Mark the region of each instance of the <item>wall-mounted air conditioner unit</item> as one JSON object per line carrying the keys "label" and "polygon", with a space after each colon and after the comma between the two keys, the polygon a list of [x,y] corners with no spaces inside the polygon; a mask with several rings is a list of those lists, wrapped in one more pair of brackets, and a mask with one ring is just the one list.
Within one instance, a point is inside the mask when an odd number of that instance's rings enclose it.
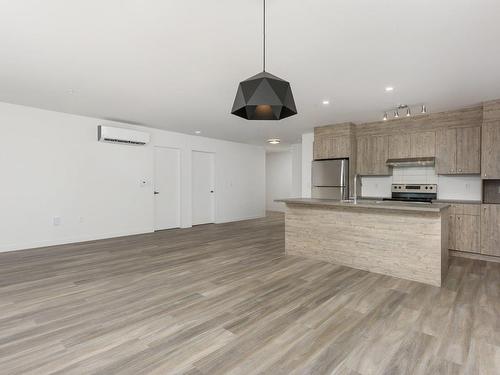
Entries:
{"label": "wall-mounted air conditioner unit", "polygon": [[120,143],[125,144],[140,145],[144,145],[150,142],[150,134],[145,132],[121,128],[99,125],[98,128],[98,141],[103,142]]}

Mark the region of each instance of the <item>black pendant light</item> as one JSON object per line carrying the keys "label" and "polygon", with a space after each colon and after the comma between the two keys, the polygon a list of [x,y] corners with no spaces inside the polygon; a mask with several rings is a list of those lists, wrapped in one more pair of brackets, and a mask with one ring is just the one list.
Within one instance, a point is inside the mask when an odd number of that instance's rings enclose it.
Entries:
{"label": "black pendant light", "polygon": [[289,82],[285,81],[265,71],[266,55],[266,2],[263,0],[264,17],[263,28],[263,72],[251,77],[244,81],[240,82],[231,113],[237,116],[250,120],[280,120],[297,114],[295,103]]}

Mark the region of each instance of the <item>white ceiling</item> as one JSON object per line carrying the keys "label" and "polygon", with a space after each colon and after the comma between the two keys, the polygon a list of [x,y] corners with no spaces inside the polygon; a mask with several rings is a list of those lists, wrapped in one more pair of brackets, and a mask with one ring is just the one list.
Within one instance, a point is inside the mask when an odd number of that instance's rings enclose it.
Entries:
{"label": "white ceiling", "polygon": [[[291,82],[299,115],[279,122],[246,121],[229,114],[239,82],[261,71],[262,0],[105,0],[0,0],[0,100],[59,111],[123,121],[192,134],[198,129],[205,136],[264,145],[265,138],[279,136],[286,143],[299,141],[301,133],[311,130],[314,126],[345,121],[379,120],[384,110],[400,103],[415,104],[424,102],[435,112],[500,97],[500,21],[500,2],[496,0],[344,0],[268,0],[268,71]],[[393,93],[386,93],[384,89],[388,85],[396,87]],[[322,99],[330,99],[331,105],[323,106]]]}

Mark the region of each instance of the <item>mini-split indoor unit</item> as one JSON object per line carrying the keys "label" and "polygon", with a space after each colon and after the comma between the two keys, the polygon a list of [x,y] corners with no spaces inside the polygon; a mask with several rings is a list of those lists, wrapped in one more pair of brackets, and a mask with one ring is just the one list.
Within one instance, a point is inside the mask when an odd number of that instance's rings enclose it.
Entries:
{"label": "mini-split indoor unit", "polygon": [[99,125],[98,128],[98,141],[103,142],[117,143],[137,145],[144,145],[150,142],[150,134],[145,132],[127,129],[122,128]]}

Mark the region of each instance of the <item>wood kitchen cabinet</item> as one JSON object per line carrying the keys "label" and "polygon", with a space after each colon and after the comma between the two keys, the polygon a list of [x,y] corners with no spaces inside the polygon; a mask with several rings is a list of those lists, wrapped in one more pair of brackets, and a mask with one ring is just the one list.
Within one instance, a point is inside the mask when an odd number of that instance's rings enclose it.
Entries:
{"label": "wood kitchen cabinet", "polygon": [[477,127],[470,127],[447,129],[439,130],[436,134],[436,170],[437,174],[445,174],[449,175],[456,174],[477,174],[481,173],[481,155],[480,157],[481,144],[480,140],[481,128]]}
{"label": "wood kitchen cabinet", "polygon": [[470,215],[455,215],[455,249],[461,251],[469,252],[473,252],[480,253],[480,230],[481,220],[480,216]]}
{"label": "wood kitchen cabinet", "polygon": [[457,145],[456,140],[456,129],[446,129],[440,130],[436,133],[436,164],[435,168],[437,174],[454,174],[456,166],[456,149]]}
{"label": "wood kitchen cabinet", "polygon": [[457,134],[456,161],[456,166],[458,173],[465,174],[477,174],[481,172],[481,127],[468,127],[466,128],[459,128],[456,130]]}
{"label": "wood kitchen cabinet", "polygon": [[479,204],[452,204],[449,217],[449,249],[467,252],[480,253],[481,249],[480,243],[481,235],[481,218],[480,214],[481,208]]}
{"label": "wood kitchen cabinet", "polygon": [[338,137],[320,137],[314,141],[314,148],[313,146],[315,160],[322,159],[347,158],[350,156],[351,144],[351,138],[348,136],[340,136]]}
{"label": "wood kitchen cabinet", "polygon": [[357,173],[361,175],[390,175],[389,168],[386,163],[389,153],[389,136],[369,135],[371,136],[361,136],[357,138]]}
{"label": "wood kitchen cabinet", "polygon": [[428,132],[421,132],[409,134],[395,134],[389,136],[389,159],[397,159],[415,157],[431,157],[435,156],[436,133],[433,130]]}
{"label": "wood kitchen cabinet", "polygon": [[410,135],[410,157],[431,157],[435,156],[436,152],[436,134],[433,130],[428,132],[422,132],[414,133]]}
{"label": "wood kitchen cabinet", "polygon": [[482,146],[481,169],[481,175],[483,179],[500,179],[500,121],[491,121],[482,125]]}
{"label": "wood kitchen cabinet", "polygon": [[500,205],[490,204],[483,204],[481,207],[481,253],[487,255],[500,256]]}
{"label": "wood kitchen cabinet", "polygon": [[388,159],[396,159],[409,158],[411,155],[411,143],[410,134],[395,134],[389,136],[388,140],[389,146],[389,152]]}

